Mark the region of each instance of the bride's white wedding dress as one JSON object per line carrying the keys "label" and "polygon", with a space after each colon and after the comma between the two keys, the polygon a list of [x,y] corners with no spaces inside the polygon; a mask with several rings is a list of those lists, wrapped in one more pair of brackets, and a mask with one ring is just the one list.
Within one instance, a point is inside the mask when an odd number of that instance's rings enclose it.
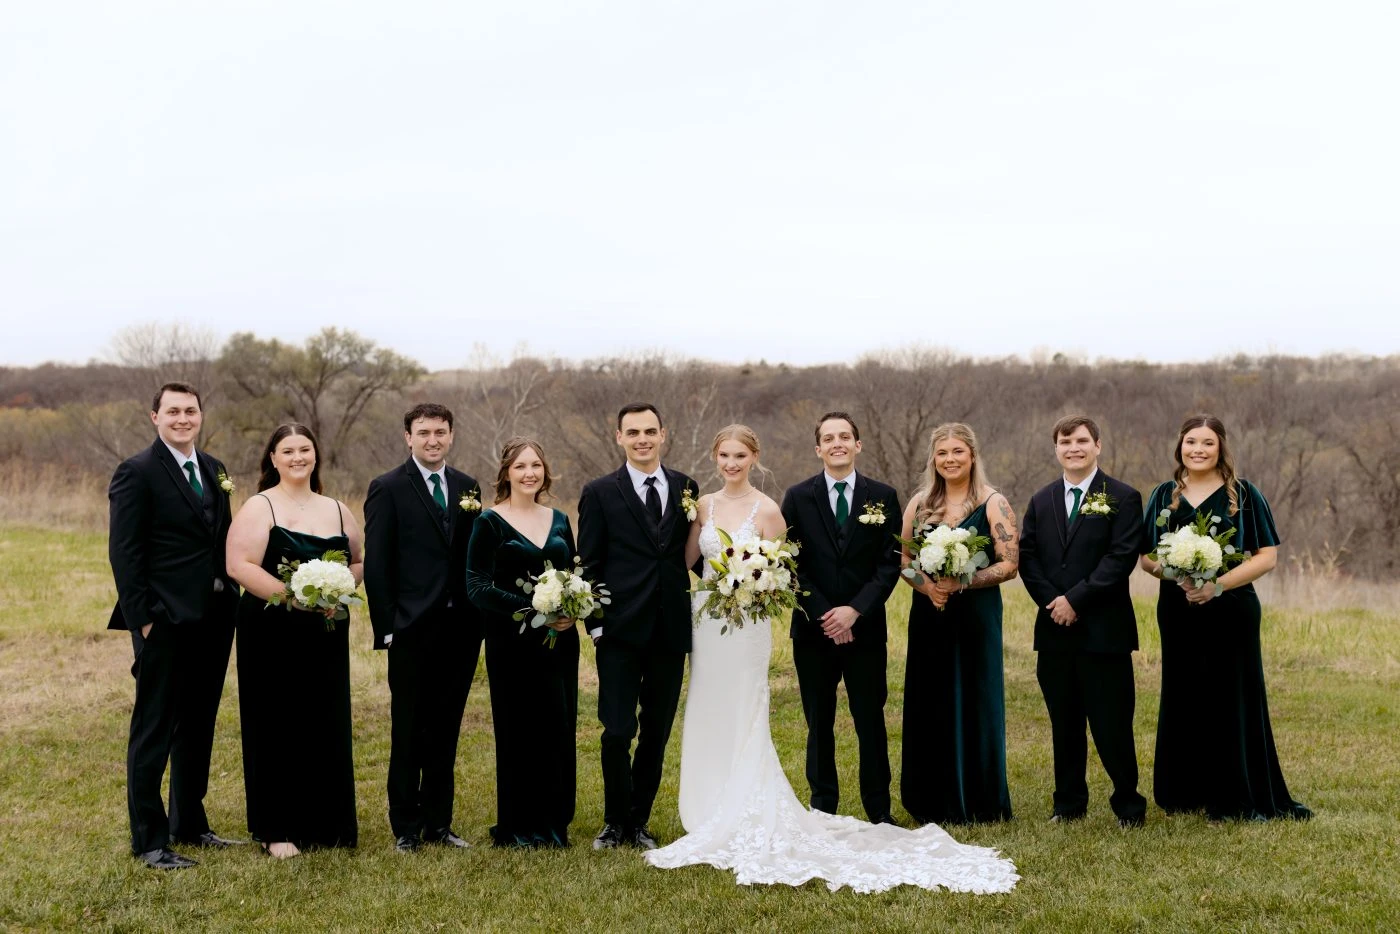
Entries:
{"label": "bride's white wedding dress", "polygon": [[[904,884],[978,893],[1010,892],[1019,878],[1012,862],[988,848],[960,844],[933,823],[914,830],[810,811],[801,805],[784,774],[770,735],[768,675],[772,641],[771,622],[763,619],[720,635],[721,621],[704,617],[694,629],[689,686],[683,723],[679,807],[686,836],[669,845],[644,854],[650,865],[666,869],[701,863],[735,871],[738,884],[801,884],[818,877],[833,891],[847,885],[857,892],[878,892]],[[722,547],[714,526],[712,506],[698,541],[706,558],[717,556]],[[736,543],[756,539],[755,509],[733,537]]]}

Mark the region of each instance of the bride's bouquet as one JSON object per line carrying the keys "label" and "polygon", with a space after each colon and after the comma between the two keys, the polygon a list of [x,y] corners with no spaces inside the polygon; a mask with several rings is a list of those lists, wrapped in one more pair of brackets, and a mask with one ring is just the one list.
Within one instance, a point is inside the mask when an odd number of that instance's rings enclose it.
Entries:
{"label": "bride's bouquet", "polygon": [[[556,569],[546,560],[543,572],[528,580],[518,579],[515,584],[531,599],[531,609],[523,609],[513,613],[513,620],[523,622],[519,631],[523,634],[528,626],[534,628],[546,627],[562,619],[582,620],[592,617],[602,618],[603,607],[610,604],[610,592],[601,585],[589,581],[581,572],[581,559],[575,555],[573,570]],[[558,636],[557,630],[546,628],[545,642],[552,650]],[[523,621],[534,610],[528,623]]]}
{"label": "bride's bouquet", "polygon": [[350,606],[360,606],[363,602],[357,593],[357,584],[348,566],[348,555],[343,551],[331,550],[324,553],[321,558],[303,561],[283,559],[278,565],[278,576],[285,586],[283,591],[274,594],[267,600],[267,606],[286,605],[289,610],[295,607],[321,613],[326,619],[327,631],[333,631],[337,620],[348,618]]}
{"label": "bride's bouquet", "polygon": [[702,578],[695,586],[695,593],[709,592],[697,613],[697,620],[706,616],[725,621],[720,630],[723,635],[731,628],[742,628],[746,621],[776,618],[784,611],[798,607],[798,597],[805,592],[800,591],[796,571],[797,543],[787,541],[786,534],[775,540],[760,539],[741,545],[735,545],[731,536],[722,529],[715,528],[723,547],[718,557],[709,559],[709,564],[716,574],[714,578]]}
{"label": "bride's bouquet", "polygon": [[[1213,580],[1230,567],[1245,560],[1249,554],[1237,550],[1231,542],[1236,532],[1234,528],[1219,533],[1220,516],[1198,513],[1194,521],[1175,530],[1163,532],[1151,557],[1160,564],[1163,578],[1184,583],[1189,579],[1197,589]],[[1159,526],[1164,525],[1171,512],[1165,509],[1157,521]]]}
{"label": "bride's bouquet", "polygon": [[952,528],[944,523],[935,527],[925,526],[914,540],[895,537],[911,556],[911,563],[900,572],[913,584],[920,584],[925,574],[934,579],[945,578],[957,579],[965,585],[969,583],[976,572],[990,564],[984,548],[991,542],[989,537],[975,534],[973,530],[966,528]]}

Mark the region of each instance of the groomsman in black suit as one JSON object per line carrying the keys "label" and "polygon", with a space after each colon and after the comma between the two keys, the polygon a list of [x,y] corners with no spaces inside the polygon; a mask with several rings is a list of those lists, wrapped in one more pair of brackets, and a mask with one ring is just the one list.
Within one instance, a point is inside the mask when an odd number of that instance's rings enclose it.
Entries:
{"label": "groomsman in black suit", "polygon": [[835,813],[840,793],[833,745],[837,686],[844,679],[859,746],[861,800],[870,821],[891,823],[889,786],[891,778],[884,714],[887,691],[887,634],[885,604],[898,580],[900,561],[895,539],[902,511],[894,488],[855,472],[855,459],[861,449],[858,427],[846,412],[824,414],[816,429],[816,452],[825,470],[787,489],[781,508],[791,536],[802,545],[797,565],[801,588],[807,592],[791,620],[794,659],[808,732],[806,767],[813,810]]}
{"label": "groomsman in black suit", "polygon": [[1039,608],[1034,631],[1034,649],[1038,652],[1037,675],[1051,721],[1055,784],[1052,821],[1061,822],[1082,818],[1088,806],[1086,721],[1114,789],[1109,803],[1124,828],[1143,824],[1147,801],[1137,790],[1138,770],[1133,733],[1135,690],[1131,655],[1138,647],[1136,620],[1128,584],[1140,545],[1143,508],[1139,491],[1099,470],[1097,462],[1101,451],[1099,426],[1089,417],[1074,415],[1059,419],[1052,433],[1063,476],[1034,494],[1022,520],[1020,575]]}
{"label": "groomsman in black suit", "polygon": [[[173,381],[162,386],[152,402],[151,418],[159,436],[151,447],[121,463],[110,484],[109,558],[119,596],[107,629],[130,630],[135,658],[131,671],[137,683],[127,750],[127,794],[133,854],[153,869],[178,869],[196,865],[196,861],[169,850],[170,842],[220,848],[239,842],[221,838],[210,829],[204,807],[215,723],[231,648],[238,588],[225,569],[225,539],[231,519],[224,465],[194,446],[202,425],[201,399],[195,387]],[[169,817],[160,793],[167,760],[171,765]]]}
{"label": "groomsman in black suit", "polygon": [[[658,846],[647,825],[662,774],[663,758],[678,704],[686,657],[692,643],[689,580],[684,554],[690,525],[682,505],[683,492],[696,499],[698,487],[689,476],[662,466],[659,458],[667,436],[658,411],[649,402],[627,405],[619,412],[615,437],[627,460],[620,469],[585,485],[579,503],[578,552],[588,573],[611,591],[612,602],[601,619],[587,620],[588,631],[595,644],[599,686],[599,718],[603,728],[601,755],[604,784],[604,824],[592,846],[605,850],[626,843],[648,850]],[[630,748],[637,737],[635,756]]]}
{"label": "groomsman in black suit", "polygon": [[391,692],[391,747],[387,786],[391,828],[400,852],[413,852],[426,842],[461,848],[470,845],[452,830],[455,760],[462,718],[483,641],[479,614],[465,593],[466,552],[482,499],[478,481],[444,463],[453,443],[453,412],[441,405],[423,402],[404,414],[404,438],[411,455],[405,463],[371,481],[365,504],[365,550],[364,579],[376,650],[388,651],[388,679]]}

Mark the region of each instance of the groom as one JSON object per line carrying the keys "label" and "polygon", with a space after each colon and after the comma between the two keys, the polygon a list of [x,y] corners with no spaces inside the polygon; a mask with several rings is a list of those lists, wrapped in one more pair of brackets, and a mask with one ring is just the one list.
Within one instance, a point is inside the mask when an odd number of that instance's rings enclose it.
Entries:
{"label": "groom", "polygon": [[[210,829],[203,803],[207,789],[214,728],[232,644],[238,589],[225,570],[225,540],[231,517],[224,465],[195,446],[203,421],[198,389],[183,382],[164,383],[154,397],[150,416],[159,436],[151,447],[121,463],[110,482],[109,558],[119,597],[107,629],[130,631],[135,659],[131,670],[136,682],[126,759],[127,795],[133,855],[152,868],[166,870],[193,867],[196,861],[168,849],[171,842],[221,849],[239,841],[224,840]],[[162,801],[161,784],[168,760],[170,765],[170,806],[168,818]]]}
{"label": "groom", "polygon": [[[480,508],[480,488],[474,478],[445,464],[453,442],[453,412],[441,405],[423,402],[404,414],[404,440],[411,456],[404,463],[371,482],[365,504],[365,585],[376,650],[388,651],[388,678],[391,695],[391,742],[387,789],[390,821],[399,852],[415,852],[426,842],[460,849],[470,845],[452,830],[455,760],[462,718],[483,638],[478,613],[465,594],[466,550]],[[463,505],[466,493],[476,498]]]}
{"label": "groom", "polygon": [[893,535],[898,529],[902,512],[894,488],[855,472],[855,460],[861,449],[858,429],[850,414],[838,411],[824,414],[815,431],[816,449],[825,470],[786,490],[781,508],[791,536],[803,546],[798,561],[802,597],[791,623],[794,659],[808,732],[806,766],[813,810],[835,813],[839,796],[834,744],[837,684],[844,679],[859,746],[861,801],[871,822],[892,823],[889,787],[891,778],[884,713],[887,695],[886,602],[898,580],[900,565]]}
{"label": "groom", "polygon": [[1109,802],[1122,827],[1142,826],[1147,803],[1137,789],[1138,769],[1133,735],[1134,685],[1131,653],[1138,648],[1136,619],[1128,584],[1140,547],[1143,508],[1139,491],[1099,470],[1097,462],[1102,449],[1099,426],[1087,416],[1073,415],[1059,419],[1051,433],[1063,475],[1034,494],[1022,519],[1019,572],[1028,592],[1039,607],[1034,632],[1038,679],[1051,721],[1054,771],[1053,822],[1073,821],[1084,816],[1088,806],[1086,722],[1114,789]]}
{"label": "groom", "polygon": [[[594,849],[610,849],[625,843],[649,850],[658,846],[647,825],[661,777],[664,752],[676,713],[691,636],[689,580],[684,554],[690,524],[681,505],[684,491],[696,498],[697,485],[690,477],[662,466],[659,458],[667,436],[657,408],[647,402],[625,405],[618,414],[615,439],[627,461],[618,471],[586,484],[579,502],[578,552],[590,577],[610,590],[612,602],[601,619],[586,622],[595,645],[599,685],[599,718],[603,727],[601,755],[604,786],[604,825],[593,842]],[[634,756],[631,752],[632,738],[638,738]]]}

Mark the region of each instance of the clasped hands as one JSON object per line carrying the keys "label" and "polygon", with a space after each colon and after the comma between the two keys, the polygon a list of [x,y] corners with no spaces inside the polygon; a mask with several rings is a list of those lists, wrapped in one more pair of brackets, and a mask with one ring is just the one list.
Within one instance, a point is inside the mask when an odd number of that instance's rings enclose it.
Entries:
{"label": "clasped hands", "polygon": [[915,584],[906,577],[901,577],[917,591],[927,596],[937,609],[943,610],[950,595],[961,591],[964,587],[963,583],[957,579],[951,578],[944,578],[932,579],[925,575],[920,575],[919,582]]}
{"label": "clasped hands", "polygon": [[1178,583],[1190,604],[1199,605],[1206,603],[1218,596],[1223,587],[1217,590],[1217,582],[1213,580],[1205,582],[1202,587],[1194,587],[1190,578],[1181,578]]}
{"label": "clasped hands", "polygon": [[859,617],[860,613],[851,606],[838,606],[829,610],[820,617],[823,633],[830,638],[839,646],[855,641],[851,630],[854,624]]}

